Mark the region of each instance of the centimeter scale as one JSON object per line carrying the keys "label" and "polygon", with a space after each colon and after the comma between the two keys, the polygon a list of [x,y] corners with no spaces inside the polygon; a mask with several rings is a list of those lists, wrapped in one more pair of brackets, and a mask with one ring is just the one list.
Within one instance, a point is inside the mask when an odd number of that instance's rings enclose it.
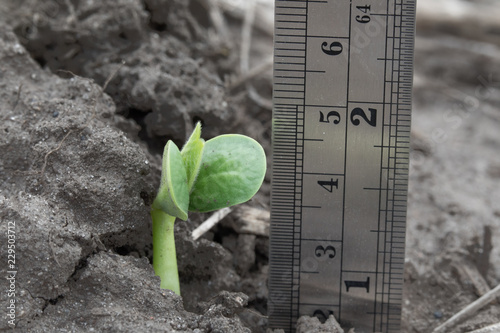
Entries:
{"label": "centimeter scale", "polygon": [[269,327],[294,332],[296,320],[303,315],[316,316],[325,321],[332,313],[342,325],[355,327],[357,332],[400,332],[404,261],[413,60],[416,0],[275,0],[275,35],[272,188],[269,293]]}

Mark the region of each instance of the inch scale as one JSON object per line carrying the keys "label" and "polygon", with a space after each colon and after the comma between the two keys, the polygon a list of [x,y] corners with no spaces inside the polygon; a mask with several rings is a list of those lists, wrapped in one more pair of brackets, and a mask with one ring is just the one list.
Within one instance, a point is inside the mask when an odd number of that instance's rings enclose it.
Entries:
{"label": "inch scale", "polygon": [[342,325],[356,328],[356,332],[399,332],[400,328],[404,262],[411,106],[416,0],[275,0],[275,49],[273,94],[273,154],[269,290],[269,327],[294,332],[297,318],[303,315],[316,316],[324,321],[332,313]]}

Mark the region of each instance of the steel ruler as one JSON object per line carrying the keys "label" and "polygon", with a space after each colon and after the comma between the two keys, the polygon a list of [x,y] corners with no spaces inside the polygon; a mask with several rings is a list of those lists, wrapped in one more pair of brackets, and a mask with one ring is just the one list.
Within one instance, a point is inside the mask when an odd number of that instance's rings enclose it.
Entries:
{"label": "steel ruler", "polygon": [[323,321],[332,313],[342,325],[356,328],[356,332],[399,332],[400,328],[404,262],[413,62],[416,0],[275,0],[273,146],[269,291],[268,311],[270,327],[294,332],[296,320],[303,315],[317,316]]}

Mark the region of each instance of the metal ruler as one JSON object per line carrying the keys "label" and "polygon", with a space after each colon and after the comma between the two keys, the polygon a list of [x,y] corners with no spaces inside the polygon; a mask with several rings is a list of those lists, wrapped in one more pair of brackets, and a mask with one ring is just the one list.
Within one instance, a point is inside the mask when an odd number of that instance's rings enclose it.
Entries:
{"label": "metal ruler", "polygon": [[272,183],[269,294],[268,310],[270,327],[294,332],[296,320],[303,315],[317,316],[324,321],[332,313],[342,325],[356,328],[356,332],[400,332],[405,242],[405,229],[407,195],[415,17],[415,0],[275,0],[275,37]]}

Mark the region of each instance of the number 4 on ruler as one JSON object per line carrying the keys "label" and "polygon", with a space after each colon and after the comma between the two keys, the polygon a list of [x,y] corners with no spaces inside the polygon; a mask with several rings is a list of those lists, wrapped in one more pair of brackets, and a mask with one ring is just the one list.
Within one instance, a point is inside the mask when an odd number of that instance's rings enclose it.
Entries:
{"label": "number 4 on ruler", "polygon": [[334,181],[332,177],[330,181],[318,181],[317,183],[326,190],[331,193],[333,192],[333,188],[334,186],[337,190],[338,188],[338,179],[337,179]]}

